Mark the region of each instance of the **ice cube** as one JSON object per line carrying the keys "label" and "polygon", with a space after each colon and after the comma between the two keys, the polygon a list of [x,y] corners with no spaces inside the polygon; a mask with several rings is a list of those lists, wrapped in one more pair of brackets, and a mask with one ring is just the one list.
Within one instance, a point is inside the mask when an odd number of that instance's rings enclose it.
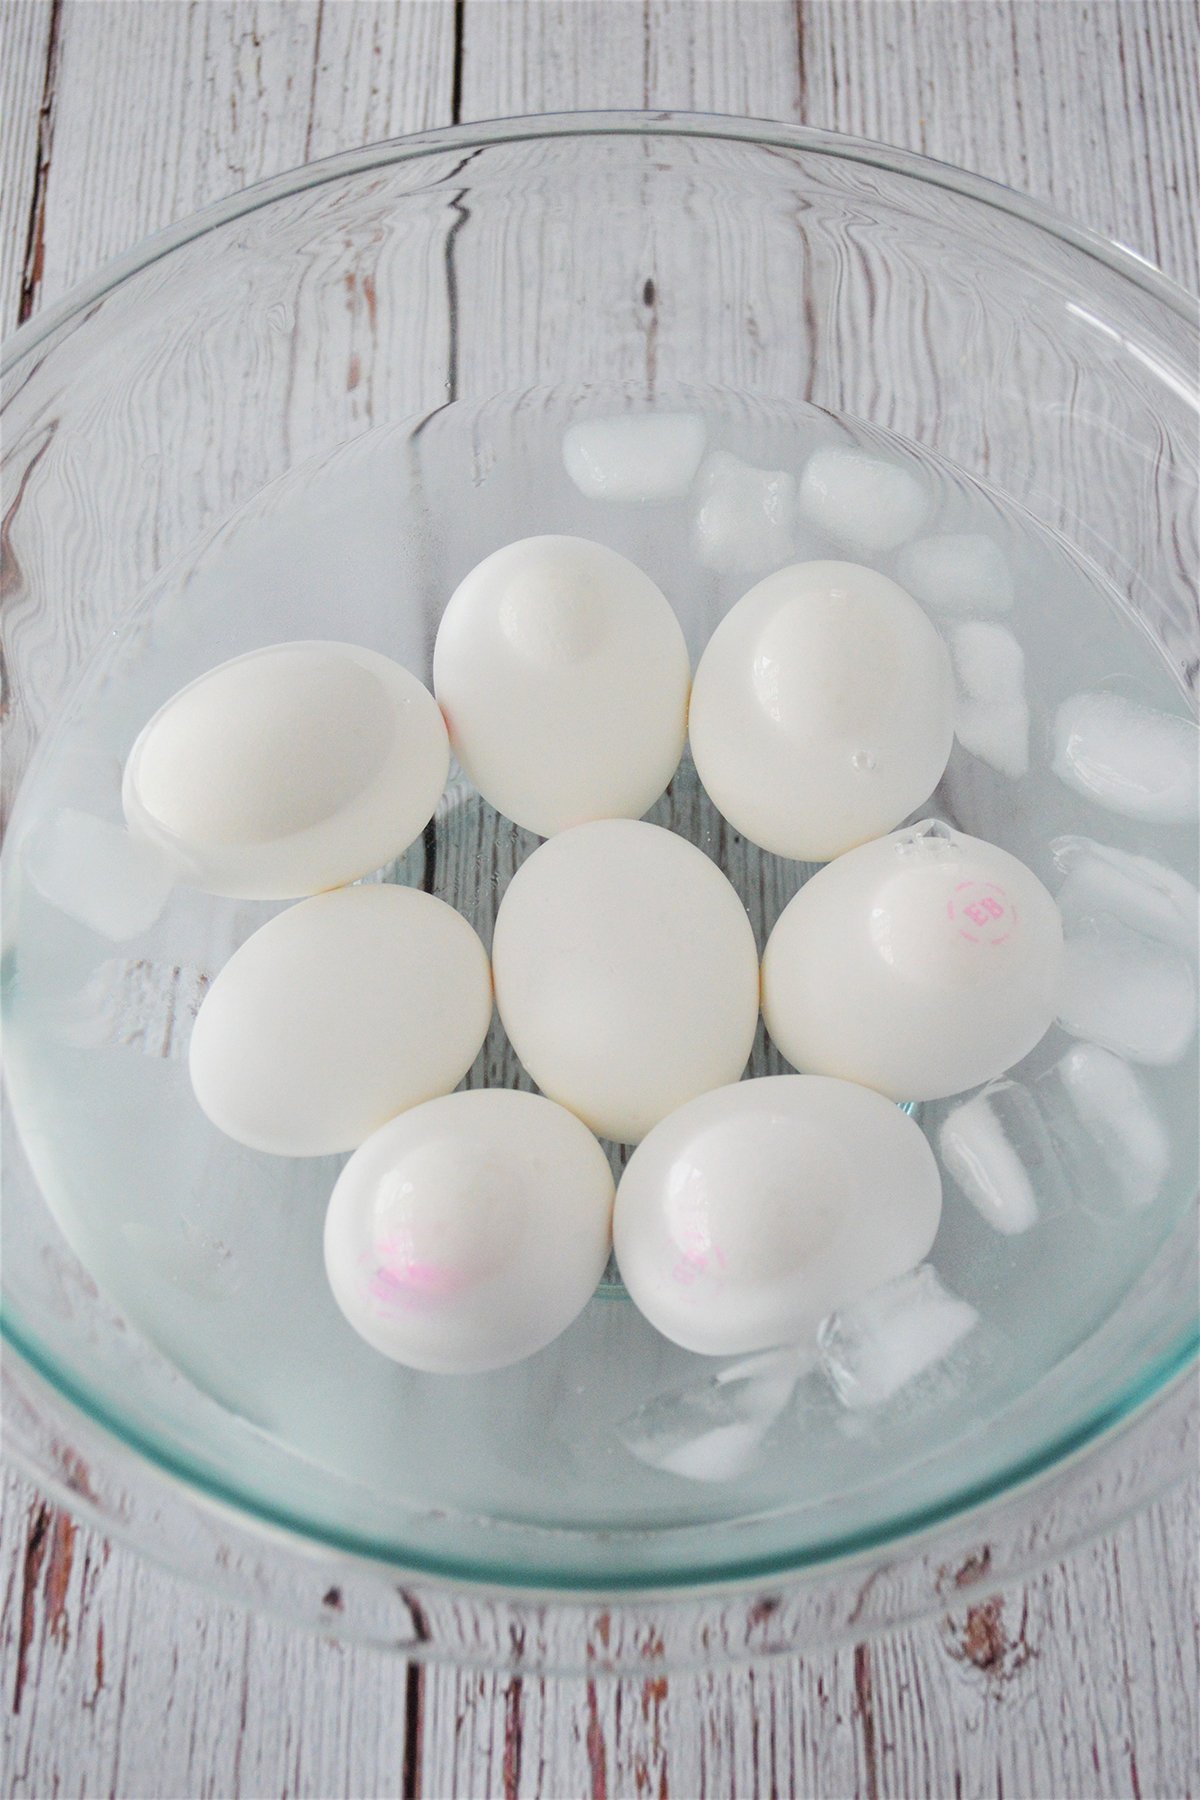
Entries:
{"label": "ice cube", "polygon": [[1065,878],[1056,898],[1067,928],[1088,914],[1107,913],[1127,926],[1196,958],[1200,928],[1200,898],[1194,885],[1174,870],[1151,859],[1079,836],[1060,836],[1050,843],[1055,862]]}
{"label": "ice cube", "polygon": [[955,716],[955,736],[960,745],[979,760],[1012,779],[1019,779],[1027,774],[1030,766],[1029,747],[1030,710],[1023,702],[998,705],[959,701]]}
{"label": "ice cube", "polygon": [[1055,1071],[1079,1119],[1094,1140],[1107,1167],[1115,1174],[1124,1198],[1133,1206],[1149,1205],[1160,1190],[1171,1161],[1169,1136],[1134,1069],[1114,1053],[1092,1044],[1078,1044],[1061,1059]]}
{"label": "ice cube", "polygon": [[818,1334],[823,1370],[843,1404],[854,1410],[881,1405],[946,1357],[980,1321],[974,1306],[947,1291],[932,1266],[925,1264],[833,1314],[822,1323]]}
{"label": "ice cube", "polygon": [[759,576],[790,563],[794,553],[796,479],[788,472],[754,467],[726,451],[713,451],[701,466],[698,481],[699,502],[693,532],[697,557],[703,565],[721,574]]}
{"label": "ice cube", "polygon": [[616,1433],[630,1453],[647,1465],[691,1480],[717,1482],[735,1479],[753,1465],[769,1429],[787,1405],[800,1379],[816,1365],[816,1346],[807,1344],[763,1353],[731,1365],[696,1385],[652,1398],[619,1424]]}
{"label": "ice cube", "polygon": [[905,545],[896,562],[896,579],[922,604],[943,612],[992,614],[1009,611],[1014,601],[1014,584],[1011,570],[998,544],[985,534],[935,534]]}
{"label": "ice cube", "polygon": [[562,455],[567,474],[579,491],[589,499],[631,503],[661,502],[685,495],[696,476],[706,443],[706,426],[701,416],[685,413],[649,413],[583,420],[571,425],[563,436]]}
{"label": "ice cube", "polygon": [[148,930],[161,914],[174,884],[174,871],[156,849],[129,834],[124,827],[66,806],[36,827],[22,845],[25,876],[48,902],[95,933],[117,942],[133,938]]}
{"label": "ice cube", "polygon": [[849,447],[831,447],[817,450],[806,463],[799,488],[799,510],[808,521],[851,550],[865,555],[894,548],[920,529],[930,510],[929,496],[923,485],[905,468]]}
{"label": "ice cube", "polygon": [[1109,914],[1094,914],[1078,919],[1065,939],[1057,1021],[1071,1034],[1145,1064],[1176,1063],[1185,1053],[1197,1027],[1196,979],[1188,960],[1177,950],[1131,929]]}
{"label": "ice cube", "polygon": [[958,690],[955,724],[956,736],[964,748],[1004,774],[1017,779],[1029,772],[1029,709],[1025,698],[1024,653],[1015,637],[1004,626],[984,621],[968,621],[951,629],[949,639]]}
{"label": "ice cube", "polygon": [[955,671],[966,698],[986,704],[1002,704],[1023,701],[1025,697],[1025,655],[1016,638],[1005,626],[985,621],[968,621],[950,628],[949,639]]}
{"label": "ice cube", "polygon": [[968,1101],[956,1106],[943,1120],[937,1137],[944,1167],[987,1222],[1006,1236],[1028,1231],[1038,1220],[1040,1209],[1035,1179],[1040,1187],[1058,1186],[1059,1176],[1053,1168],[1053,1150],[1032,1094],[1017,1082],[1001,1081],[989,1085]]}
{"label": "ice cube", "polygon": [[1200,787],[1200,747],[1195,726],[1190,720],[1135,703],[1116,693],[1095,691],[1074,695],[1059,706],[1054,729],[1053,770],[1067,785],[1110,810],[1132,818],[1159,823],[1187,823],[1196,817]]}

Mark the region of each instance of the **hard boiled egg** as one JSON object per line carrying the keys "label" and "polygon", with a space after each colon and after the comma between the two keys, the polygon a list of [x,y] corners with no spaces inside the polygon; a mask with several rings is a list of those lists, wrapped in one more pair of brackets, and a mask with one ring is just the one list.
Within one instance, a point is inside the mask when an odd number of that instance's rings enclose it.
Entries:
{"label": "hard boiled egg", "polygon": [[369,885],[317,896],[285,911],[260,928],[236,951],[212,985],[196,1019],[190,1046],[190,1072],[196,1098],[207,1116],[227,1135],[253,1148],[290,1156],[321,1155],[353,1149],[395,1114],[451,1090],[470,1067],[486,1035],[493,1006],[488,958],[474,930],[453,908],[431,895],[405,887]]}
{"label": "hard boiled egg", "polygon": [[663,1335],[693,1352],[734,1356],[811,1337],[822,1317],[917,1265],[932,1246],[941,1213],[941,1184],[934,1155],[917,1125],[884,1097],[848,1082],[811,1076],[783,1076],[743,1082],[704,1094],[662,1120],[635,1151],[619,1184],[614,1221],[615,1248],[622,1279],[639,1308]]}
{"label": "hard boiled egg", "polygon": [[692,753],[703,785],[720,812],[753,843],[785,857],[824,862],[890,829],[928,798],[946,768],[954,737],[954,693],[950,663],[943,640],[917,604],[894,582],[870,569],[846,562],[809,562],[782,569],[752,587],[718,626],[700,659],[691,700],[689,726]]}
{"label": "hard boiled egg", "polygon": [[769,938],[763,963],[763,1011],[767,1030],[787,1060],[802,1070],[859,1082],[897,1100],[925,1100],[948,1096],[999,1076],[1031,1050],[1049,1027],[1056,1010],[1063,946],[1062,924],[1052,897],[1026,865],[994,845],[929,820],[852,851],[815,874],[786,907]]}
{"label": "hard boiled egg", "polygon": [[397,857],[419,834],[436,809],[448,773],[449,745],[434,697],[405,668],[376,652],[340,643],[296,642],[254,651],[219,666],[182,689],[155,714],[138,737],[125,766],[123,804],[130,829],[158,846],[187,879],[208,892],[234,897],[283,900],[343,885]]}
{"label": "hard boiled egg", "polygon": [[573,1111],[601,1136],[636,1142],[669,1111],[707,1089],[737,1079],[748,1060],[756,1026],[758,981],[755,940],[745,909],[726,877],[704,853],[679,836],[648,823],[614,820],[583,825],[553,838],[534,852],[514,875],[498,911],[493,942],[493,964],[500,1015],[520,1061],[545,1093]]}
{"label": "hard boiled egg", "polygon": [[679,762],[685,737],[690,668],[682,632],[664,595],[632,562],[603,545],[564,535],[523,539],[491,554],[464,579],[446,607],[434,651],[434,682],[456,756],[483,796],[515,823],[544,837],[585,821],[608,817],[638,817],[661,795]]}
{"label": "hard boiled egg", "polygon": [[435,1373],[474,1372],[501,1367],[530,1355],[559,1335],[582,1310],[602,1275],[610,1249],[613,1182],[605,1155],[587,1129],[571,1114],[540,1096],[509,1090],[471,1090],[428,1102],[396,1118],[369,1138],[348,1162],[332,1193],[324,1233],[325,1266],[335,1299],[351,1325],[373,1348],[408,1366]]}

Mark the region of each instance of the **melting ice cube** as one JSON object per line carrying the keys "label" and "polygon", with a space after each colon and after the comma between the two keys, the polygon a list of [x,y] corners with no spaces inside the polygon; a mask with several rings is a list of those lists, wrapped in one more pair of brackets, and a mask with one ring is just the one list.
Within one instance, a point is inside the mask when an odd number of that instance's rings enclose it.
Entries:
{"label": "melting ice cube", "polygon": [[1040,1216],[1039,1195],[1058,1191],[1061,1181],[1049,1136],[1031,1092],[1020,1084],[1008,1080],[993,1083],[969,1100],[954,1107],[941,1124],[938,1139],[943,1165],[987,1222],[1004,1235],[1015,1235],[1030,1229]]}
{"label": "melting ice cube", "polygon": [[842,1402],[852,1410],[879,1406],[935,1365],[943,1361],[978,1323],[979,1315],[969,1303],[948,1292],[931,1265],[925,1264],[831,1315],[822,1324],[818,1333],[823,1369]]}
{"label": "melting ice cube", "polygon": [[761,575],[787,564],[793,558],[796,479],[789,472],[757,468],[725,451],[714,451],[703,461],[698,480],[699,503],[693,528],[697,558],[707,567],[725,575]]}
{"label": "melting ice cube", "polygon": [[1200,897],[1195,886],[1181,874],[1149,858],[1077,836],[1061,836],[1050,844],[1056,865],[1065,878],[1056,898],[1067,929],[1088,914],[1106,913],[1127,926],[1196,958],[1200,928]]}
{"label": "melting ice cube", "polygon": [[1200,797],[1200,746],[1195,725],[1188,719],[1143,706],[1112,692],[1085,692],[1065,700],[1057,711],[1054,732],[1054,772],[1069,786],[1112,811],[1134,818],[1159,823],[1188,823],[1195,818]]}
{"label": "melting ice cube", "polygon": [[1135,1071],[1123,1059],[1091,1043],[1074,1046],[1061,1060],[1054,1071],[1078,1119],[1093,1140],[1107,1169],[1114,1174],[1125,1201],[1134,1206],[1149,1205],[1159,1191],[1170,1165],[1170,1145],[1166,1128],[1154,1109]]}
{"label": "melting ice cube", "polygon": [[946,612],[992,614],[1010,610],[1014,597],[1014,583],[1008,563],[996,542],[984,534],[940,534],[919,539],[903,547],[896,564],[897,581],[924,605]]}
{"label": "melting ice cube", "polygon": [[1169,1064],[1178,1061],[1187,1050],[1197,1027],[1196,977],[1186,957],[1172,947],[1132,930],[1107,914],[1079,918],[1065,940],[1057,1021],[1071,1034],[1145,1064]]}
{"label": "melting ice cube", "polygon": [[706,428],[701,416],[683,413],[650,413],[584,420],[571,425],[563,436],[562,455],[568,477],[586,498],[627,503],[654,503],[680,497],[688,491],[696,475],[705,448]]}
{"label": "melting ice cube", "polygon": [[850,549],[865,554],[892,549],[919,530],[930,510],[928,491],[907,469],[848,447],[830,447],[815,451],[804,468],[799,489],[799,509],[808,521]]}
{"label": "melting ice cube", "polygon": [[116,942],[134,938],[150,928],[162,912],[174,884],[174,871],[153,847],[131,836],[124,827],[65,806],[33,830],[22,847],[25,874],[40,894],[56,908],[98,934]]}
{"label": "melting ice cube", "polygon": [[955,727],[956,736],[965,749],[1002,773],[1018,779],[1029,771],[1029,709],[1025,697],[1024,654],[1014,635],[1003,626],[986,621],[968,621],[951,629],[950,645],[958,688]]}
{"label": "melting ice cube", "polygon": [[805,1345],[765,1353],[735,1363],[697,1385],[654,1397],[620,1423],[616,1432],[627,1449],[639,1460],[655,1468],[695,1481],[718,1482],[737,1478],[755,1463],[768,1430],[789,1402],[799,1380],[816,1364],[815,1346]]}

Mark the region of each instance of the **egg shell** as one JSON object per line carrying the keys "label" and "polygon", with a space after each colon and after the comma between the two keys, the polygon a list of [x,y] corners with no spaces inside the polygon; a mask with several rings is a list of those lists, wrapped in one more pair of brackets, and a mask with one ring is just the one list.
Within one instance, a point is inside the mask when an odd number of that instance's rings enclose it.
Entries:
{"label": "egg shell", "polygon": [[851,851],[812,876],[783,911],[768,941],[763,963],[763,1011],[768,1033],[787,1060],[801,1070],[857,1081],[896,1100],[926,1100],[952,1095],[999,1076],[1033,1049],[1054,1018],[1062,967],[1063,932],[1055,902],[1031,870],[1001,848],[930,820]]}
{"label": "egg shell", "polygon": [[483,944],[466,920],[437,897],[410,888],[371,884],[321,895],[290,908],[265,924],[240,946],[213,983],[195,1021],[190,1047],[190,1072],[196,1098],[207,1116],[227,1135],[255,1149],[291,1156],[323,1155],[353,1149],[395,1114],[452,1090],[474,1061],[488,1029],[493,1004],[489,967]]}
{"label": "egg shell", "polygon": [[613,549],[575,537],[548,536],[525,539],[498,550],[471,571],[448,602],[434,649],[434,683],[457,758],[484,798],[518,825],[544,836],[599,817],[639,817],[661,795],[679,763],[685,738],[690,669],[684,637],[666,598],[648,576]]}
{"label": "egg shell", "polygon": [[603,1273],[610,1250],[613,1182],[606,1157],[591,1133],[571,1114],[542,1097],[518,1091],[476,1089],[428,1102],[405,1113],[376,1132],[350,1157],[332,1193],[323,1234],[326,1269],[336,1301],[354,1330],[382,1354],[411,1367],[434,1373],[471,1373],[504,1366],[537,1352],[561,1333],[586,1305]]}
{"label": "egg shell", "polygon": [[812,1076],[779,1076],[743,1082],[704,1094],[662,1120],[635,1151],[620,1181],[614,1217],[615,1250],[622,1278],[637,1306],[660,1332],[690,1351],[710,1355],[738,1355],[811,1338],[823,1316],[916,1266],[932,1246],[941,1213],[941,1183],[934,1155],[916,1123],[879,1094],[847,1082]]}
{"label": "egg shell", "polygon": [[747,1063],[756,1027],[758,996],[757,951],[746,910],[726,877],[702,851],[670,831],[642,822],[615,820],[583,825],[550,840],[531,855],[513,877],[498,912],[493,943],[493,963],[499,1012],[519,1059],[544,1093],[571,1109],[601,1136],[635,1143],[670,1110],[707,1089],[736,1079]]}
{"label": "egg shell", "polygon": [[696,670],[688,726],[693,757],[704,788],[723,815],[752,842],[780,856],[824,862],[891,829],[927,799],[946,770],[954,734],[954,691],[949,656],[941,637],[917,604],[889,578],[855,563],[824,561],[790,565],[752,587],[717,626]]}
{"label": "egg shell", "polygon": [[122,800],[130,829],[162,850],[186,879],[208,892],[230,897],[287,900],[347,884],[399,856],[429,822],[444,789],[449,763],[448,735],[433,696],[408,670],[381,654],[347,644],[307,641],[270,646],[226,662],[181,689],[146,724],[126,761]]}

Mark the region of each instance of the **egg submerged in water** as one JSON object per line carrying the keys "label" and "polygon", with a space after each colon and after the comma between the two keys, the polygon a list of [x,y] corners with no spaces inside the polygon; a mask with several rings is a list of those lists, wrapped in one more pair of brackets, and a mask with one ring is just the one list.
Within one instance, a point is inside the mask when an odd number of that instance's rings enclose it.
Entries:
{"label": "egg submerged in water", "polygon": [[439,1098],[402,1115],[369,1138],[348,1162],[332,1193],[323,1236],[326,1270],[334,1297],[351,1326],[382,1355],[430,1373],[472,1373],[505,1366],[539,1351],[567,1328],[592,1296],[606,1265],[611,1243],[613,1181],[605,1155],[587,1129],[571,1114],[542,1097],[519,1091],[476,1089]]}
{"label": "egg submerged in water", "polygon": [[889,830],[927,799],[945,771],[954,738],[954,692],[949,656],[941,637],[914,600],[886,576],[851,562],[798,563],[771,575],[751,589],[717,626],[697,668],[688,717],[691,749],[702,784],[721,814],[753,843],[783,857],[823,862]]}
{"label": "egg submerged in water", "polygon": [[1042,1037],[1056,1016],[1064,933],[1056,904],[1032,871],[1005,850],[928,820],[851,851],[812,876],[783,911],[768,941],[762,967],[763,1014],[768,1033],[787,1060],[800,1070],[857,1081],[897,1101],[947,1097],[997,1077],[1023,1058]]}
{"label": "egg submerged in water", "polygon": [[663,593],[634,563],[608,547],[573,536],[524,538],[493,553],[466,576],[449,601],[438,632],[434,655],[434,683],[455,754],[480,793],[508,819],[544,837],[595,818],[638,818],[661,795],[678,765],[685,739],[690,667],[682,631]]}
{"label": "egg submerged in water", "polygon": [[448,736],[433,696],[408,670],[379,653],[345,644],[315,641],[275,645],[240,656],[204,674],[165,703],[140,733],[124,766],[123,805],[131,832],[155,844],[189,882],[216,895],[267,900],[302,897],[347,884],[402,854],[431,818],[445,785],[449,762]]}
{"label": "egg submerged in water", "polygon": [[941,1212],[941,1181],[932,1151],[916,1123],[882,1096],[848,1082],[808,1076],[777,1076],[743,1082],[703,1094],[662,1121],[635,1151],[620,1182],[614,1218],[615,1251],[622,1278],[639,1309],[665,1336],[689,1350],[707,1355],[738,1355],[804,1340],[826,1314],[916,1266],[934,1243]]}
{"label": "egg submerged in water", "polygon": [[661,827],[638,821],[608,819],[554,836],[531,855],[513,877],[496,916],[493,959],[498,1010],[518,1057],[542,1091],[574,1112],[600,1136],[636,1143],[669,1111],[705,1090],[737,1079],[747,1063],[757,1025],[759,992],[757,948],[745,908],[724,873],[697,847]]}
{"label": "egg submerged in water", "polygon": [[452,1090],[473,1063],[487,1032],[493,1007],[488,957],[476,933],[462,916],[437,897],[406,887],[371,884],[320,895],[287,909],[259,929],[234,954],[209,989],[193,1028],[188,1059],[193,1089],[202,1110],[224,1133],[251,1148],[289,1156],[325,1155],[353,1149],[395,1114]]}

